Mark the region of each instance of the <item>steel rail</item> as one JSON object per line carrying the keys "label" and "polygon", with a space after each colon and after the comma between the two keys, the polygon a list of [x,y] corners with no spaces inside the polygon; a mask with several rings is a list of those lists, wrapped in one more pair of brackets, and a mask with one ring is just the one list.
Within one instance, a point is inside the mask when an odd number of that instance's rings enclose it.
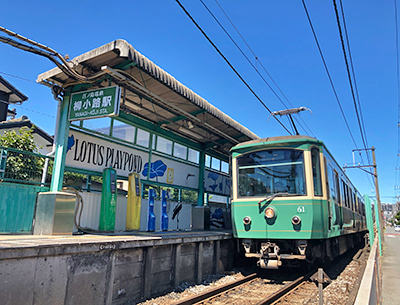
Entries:
{"label": "steel rail", "polygon": [[236,281],[235,282],[220,286],[197,295],[193,297],[188,297],[184,299],[180,300],[175,303],[172,304],[174,305],[191,305],[201,301],[203,301],[209,298],[214,297],[229,290],[248,282],[256,278],[257,274],[255,273]]}
{"label": "steel rail", "polygon": [[309,273],[305,275],[300,277],[294,281],[286,285],[268,297],[261,301],[256,304],[257,305],[267,305],[277,301],[292,291],[305,281],[309,279],[316,271],[314,270]]}

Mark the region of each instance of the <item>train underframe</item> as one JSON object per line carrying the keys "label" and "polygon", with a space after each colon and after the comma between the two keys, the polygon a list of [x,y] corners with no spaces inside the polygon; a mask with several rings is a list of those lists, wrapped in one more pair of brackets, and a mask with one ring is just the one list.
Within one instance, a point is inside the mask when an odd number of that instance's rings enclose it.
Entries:
{"label": "train underframe", "polygon": [[330,261],[349,250],[364,239],[366,232],[357,232],[327,239],[279,239],[270,239],[266,240],[256,239],[242,239],[241,241],[244,248],[244,253],[246,257],[253,258],[258,258],[257,264],[260,268],[267,269],[277,269],[282,266],[291,267],[299,267],[303,261],[307,264]]}

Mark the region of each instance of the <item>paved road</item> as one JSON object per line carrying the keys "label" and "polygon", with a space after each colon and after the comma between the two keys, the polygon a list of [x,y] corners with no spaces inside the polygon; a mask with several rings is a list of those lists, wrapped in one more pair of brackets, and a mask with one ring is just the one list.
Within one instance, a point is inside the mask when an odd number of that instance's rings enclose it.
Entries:
{"label": "paved road", "polygon": [[382,270],[383,274],[382,279],[382,304],[387,305],[400,305],[400,232],[395,232],[393,227],[387,227],[385,233],[383,247]]}

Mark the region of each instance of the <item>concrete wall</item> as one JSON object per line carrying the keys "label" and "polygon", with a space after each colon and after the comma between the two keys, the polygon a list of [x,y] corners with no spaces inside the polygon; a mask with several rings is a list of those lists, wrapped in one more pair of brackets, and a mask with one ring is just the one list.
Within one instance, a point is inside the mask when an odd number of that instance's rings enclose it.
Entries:
{"label": "concrete wall", "polygon": [[367,263],[358,292],[354,305],[371,305],[382,304],[381,293],[382,295],[381,286],[382,288],[381,277],[381,266],[378,247],[378,237],[376,237],[369,256]]}
{"label": "concrete wall", "polygon": [[174,289],[183,281],[191,283],[199,283],[208,274],[221,272],[231,267],[233,242],[230,234],[224,233],[203,234],[194,234],[173,238],[135,238],[126,236],[114,237],[94,237],[88,241],[78,241],[74,238],[64,243],[36,245],[6,248],[0,246],[0,296],[1,304],[19,305],[25,304],[121,304],[138,302]]}

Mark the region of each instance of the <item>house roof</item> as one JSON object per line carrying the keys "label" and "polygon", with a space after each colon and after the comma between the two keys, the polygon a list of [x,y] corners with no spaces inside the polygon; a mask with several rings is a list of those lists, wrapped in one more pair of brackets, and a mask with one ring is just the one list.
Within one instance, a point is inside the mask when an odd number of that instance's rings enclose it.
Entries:
{"label": "house roof", "polygon": [[40,136],[51,144],[53,143],[53,137],[51,136],[43,130],[36,125],[31,122],[26,116],[23,116],[19,118],[6,121],[0,122],[0,130],[9,129],[19,128],[24,127],[32,128],[33,125],[34,127],[34,133],[38,134]]}
{"label": "house roof", "polygon": [[18,90],[1,76],[0,77],[0,92],[4,92],[8,94],[9,94],[9,98],[8,102],[12,104],[21,103],[27,100],[29,98],[26,96]]}

